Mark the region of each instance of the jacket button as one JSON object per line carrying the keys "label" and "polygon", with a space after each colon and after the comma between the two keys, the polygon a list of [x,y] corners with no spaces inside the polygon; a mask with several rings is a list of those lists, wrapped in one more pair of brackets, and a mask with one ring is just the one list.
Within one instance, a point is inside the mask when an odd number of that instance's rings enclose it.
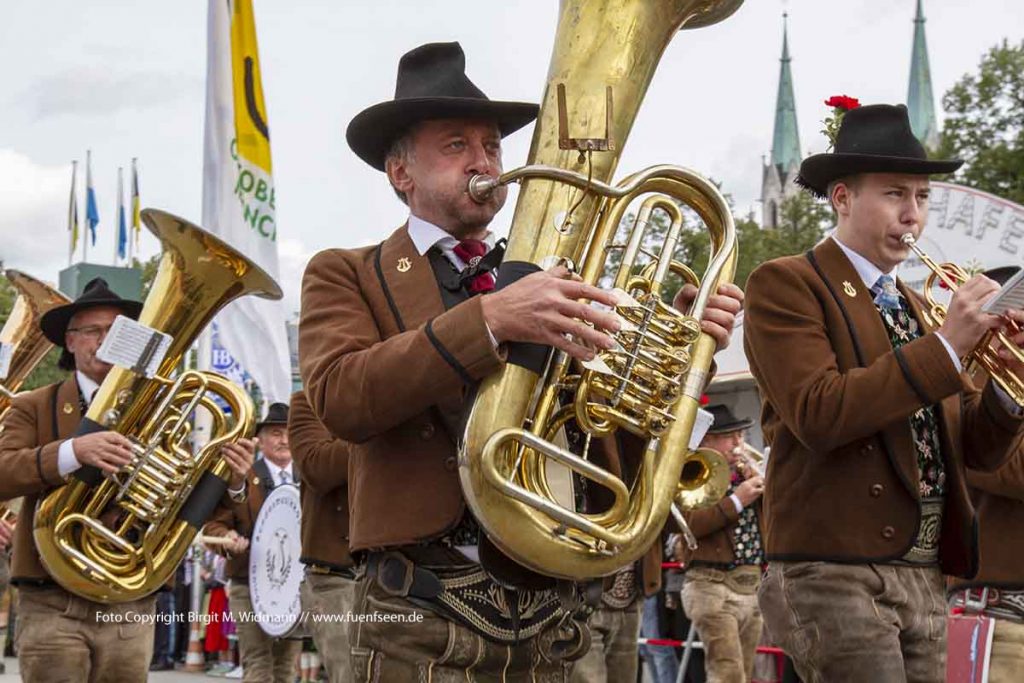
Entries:
{"label": "jacket button", "polygon": [[457,458],[454,456],[448,456],[444,461],[444,466],[446,470],[451,471],[456,470],[457,466]]}
{"label": "jacket button", "polygon": [[434,436],[435,432],[435,428],[433,424],[428,422],[422,427],[420,431],[420,435],[423,440],[430,440]]}
{"label": "jacket button", "polygon": [[870,487],[870,495],[877,498],[882,494],[884,490],[884,485],[876,483]]}
{"label": "jacket button", "polygon": [[888,539],[892,539],[895,533],[894,527],[889,526],[883,527],[882,534],[883,538]]}
{"label": "jacket button", "polygon": [[873,452],[875,448],[873,444],[867,444],[861,448],[861,454],[867,455]]}
{"label": "jacket button", "polygon": [[343,511],[343,507],[342,506],[338,506],[336,509],[337,512],[341,512]]}

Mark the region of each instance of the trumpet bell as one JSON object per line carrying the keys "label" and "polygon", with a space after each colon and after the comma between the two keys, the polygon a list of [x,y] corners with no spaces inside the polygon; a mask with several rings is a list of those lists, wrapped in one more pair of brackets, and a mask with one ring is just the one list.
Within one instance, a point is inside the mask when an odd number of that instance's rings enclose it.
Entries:
{"label": "trumpet bell", "polygon": [[695,510],[713,506],[726,495],[730,482],[730,469],[726,458],[716,450],[708,448],[702,448],[690,454],[684,464],[675,503],[683,510]]}

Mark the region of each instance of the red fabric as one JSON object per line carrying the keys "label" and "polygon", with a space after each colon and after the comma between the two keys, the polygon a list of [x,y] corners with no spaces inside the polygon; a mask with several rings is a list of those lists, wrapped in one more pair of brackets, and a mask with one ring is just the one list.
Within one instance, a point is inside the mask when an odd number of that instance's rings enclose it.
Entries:
{"label": "red fabric", "polygon": [[230,649],[230,643],[224,631],[224,626],[228,616],[228,602],[225,589],[221,586],[216,586],[210,592],[208,612],[211,616],[206,626],[204,649],[207,652],[218,652]]}
{"label": "red fabric", "polygon": [[[488,251],[488,246],[483,241],[470,239],[460,241],[453,249],[454,253],[468,266],[474,266]],[[487,272],[479,274],[467,282],[467,288],[470,294],[475,294],[493,291],[495,284],[495,279],[491,273]]]}

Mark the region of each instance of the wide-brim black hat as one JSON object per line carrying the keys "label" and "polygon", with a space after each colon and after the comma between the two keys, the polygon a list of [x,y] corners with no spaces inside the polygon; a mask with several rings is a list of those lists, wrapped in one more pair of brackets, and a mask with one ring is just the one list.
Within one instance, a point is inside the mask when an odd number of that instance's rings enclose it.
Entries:
{"label": "wide-brim black hat", "polygon": [[90,308],[109,306],[121,309],[128,318],[137,319],[143,306],[141,302],[123,298],[110,289],[106,280],[98,277],[88,282],[80,296],[71,303],[51,309],[40,318],[40,328],[48,340],[60,347],[65,347],[65,337],[68,326],[72,317],[79,312]]}
{"label": "wide-brim black hat", "polygon": [[503,137],[521,128],[536,119],[540,107],[531,103],[490,100],[465,74],[465,55],[458,42],[425,44],[406,53],[399,62],[394,99],[371,106],[355,116],[347,127],[346,138],[353,151],[364,161],[380,171],[385,170],[385,158],[393,142],[414,124],[428,119],[459,118],[494,120]]}
{"label": "wide-brim black hat", "polygon": [[862,173],[900,173],[925,175],[951,173],[963,164],[962,159],[930,160],[922,144],[913,134],[906,105],[867,105],[850,110],[843,117],[832,152],[813,155],[803,161],[795,182],[820,197],[826,197],[830,183],[841,178]]}
{"label": "wide-brim black hat", "polygon": [[269,407],[266,415],[263,420],[257,423],[254,431],[259,432],[263,427],[277,425],[288,425],[289,408],[288,404],[282,403],[272,403]]}
{"label": "wide-brim black hat", "polygon": [[714,420],[712,426],[708,429],[707,434],[719,434],[737,431],[749,428],[753,423],[753,419],[741,419],[736,416],[728,406],[720,404],[707,407],[706,410],[714,416]]}

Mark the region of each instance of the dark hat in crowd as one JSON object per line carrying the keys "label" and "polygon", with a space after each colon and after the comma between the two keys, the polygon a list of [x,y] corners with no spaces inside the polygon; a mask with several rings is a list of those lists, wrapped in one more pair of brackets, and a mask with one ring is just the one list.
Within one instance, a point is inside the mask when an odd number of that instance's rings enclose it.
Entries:
{"label": "dark hat in crowd", "polygon": [[385,170],[386,155],[394,142],[414,124],[428,119],[461,118],[495,120],[503,137],[532,122],[538,116],[538,104],[490,100],[465,74],[465,54],[458,42],[425,44],[406,53],[399,62],[394,99],[371,106],[355,116],[348,126],[346,137],[351,148],[362,160],[379,170]]}
{"label": "dark hat in crowd", "polygon": [[266,415],[263,420],[256,424],[255,431],[258,432],[263,428],[269,426],[284,425],[288,425],[289,408],[288,404],[278,402],[270,404]]}
{"label": "dark hat in crowd", "polygon": [[714,421],[706,434],[722,434],[741,430],[749,428],[753,423],[753,419],[741,419],[735,416],[731,409],[722,403],[704,408],[714,416]]}
{"label": "dark hat in crowd", "polygon": [[104,279],[97,277],[87,283],[81,295],[71,303],[51,309],[40,318],[39,327],[50,342],[64,349],[58,364],[64,370],[75,370],[74,356],[66,349],[65,338],[68,326],[74,315],[87,309],[99,307],[118,307],[126,317],[137,319],[143,306],[142,302],[123,298],[111,290]]}
{"label": "dark hat in crowd", "polygon": [[961,159],[931,160],[922,144],[913,134],[906,106],[877,104],[858,107],[845,112],[837,135],[833,151],[810,156],[802,162],[796,182],[819,197],[826,197],[830,182],[849,176],[864,173],[898,173],[927,175],[950,173],[956,170],[964,163]]}

